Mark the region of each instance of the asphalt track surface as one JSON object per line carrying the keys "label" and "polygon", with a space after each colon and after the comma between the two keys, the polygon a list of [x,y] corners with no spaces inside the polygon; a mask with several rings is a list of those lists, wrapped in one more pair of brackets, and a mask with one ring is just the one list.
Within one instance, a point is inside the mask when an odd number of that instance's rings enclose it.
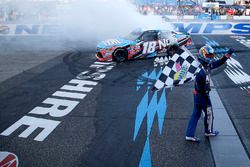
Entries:
{"label": "asphalt track surface", "polygon": [[[49,97],[54,98],[52,94],[59,90],[64,85],[68,84],[70,80],[75,79],[81,72],[94,70],[90,67],[96,61],[94,55],[95,47],[81,48],[82,43],[76,42],[71,46],[64,44],[56,47],[49,44],[30,49],[26,46],[19,47],[18,43],[23,40],[22,38],[1,39],[0,104],[0,134],[24,116],[60,121],[59,125],[42,141],[33,140],[43,129],[37,129],[26,138],[18,137],[28,126],[22,126],[8,136],[0,135],[0,151],[10,151],[18,156],[20,166],[45,167],[57,166],[116,167],[126,167],[151,166],[157,167],[164,166],[206,166],[210,167],[215,165],[214,159],[209,140],[203,136],[203,120],[199,121],[196,134],[201,138],[201,142],[197,144],[186,142],[184,138],[187,124],[192,112],[193,104],[192,94],[193,86],[192,82],[184,86],[177,87],[170,90],[162,91],[156,94],[147,90],[152,86],[155,76],[160,72],[160,67],[153,68],[153,59],[130,61],[117,64],[112,64],[113,68],[106,72],[105,78],[101,79],[93,88],[70,113],[62,117],[53,117],[48,114],[40,115],[28,113],[35,107],[42,106],[42,102]],[[250,95],[249,90],[241,90],[242,85],[236,85],[226,74],[222,68],[213,75],[213,81],[221,99],[235,127],[248,156],[250,152]],[[240,63],[246,73],[250,74],[250,67],[249,48],[229,36],[206,36],[211,40],[215,40],[221,47],[236,48],[236,54],[232,57]],[[156,96],[158,104],[163,100],[162,106],[167,107],[164,111],[153,113],[148,113],[144,116],[139,114],[140,108],[150,111],[150,104]],[[208,40],[202,36],[193,36],[194,43],[197,48]],[[35,37],[31,37],[24,40],[36,41]],[[144,98],[148,94],[146,102]],[[250,85],[246,82],[245,87]]]}

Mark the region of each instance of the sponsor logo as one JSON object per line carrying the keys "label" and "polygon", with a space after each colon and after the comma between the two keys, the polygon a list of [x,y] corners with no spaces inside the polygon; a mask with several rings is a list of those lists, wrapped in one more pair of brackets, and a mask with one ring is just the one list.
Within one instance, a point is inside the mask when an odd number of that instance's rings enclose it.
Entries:
{"label": "sponsor logo", "polygon": [[0,167],[18,167],[18,158],[15,154],[8,152],[0,152]]}
{"label": "sponsor logo", "polygon": [[176,63],[175,68],[176,66],[176,70],[177,72],[181,70],[181,64],[180,63]]}
{"label": "sponsor logo", "polygon": [[29,36],[40,35],[54,35],[60,33],[61,33],[64,31],[62,27],[62,26],[54,24],[6,24],[8,25],[4,25],[0,26],[0,35],[13,36],[13,35],[20,36],[24,36],[31,35]]}
{"label": "sponsor logo", "polygon": [[247,23],[172,23],[176,29],[177,31],[190,33],[193,34],[232,34],[236,34],[241,35],[239,34],[250,35],[250,22],[245,22]]}
{"label": "sponsor logo", "polygon": [[[32,134],[36,129],[40,128],[44,129],[33,139],[36,141],[44,141],[48,135],[52,133],[55,128],[61,123],[60,118],[64,117],[74,110],[74,109],[92,90],[99,82],[102,79],[106,76],[106,72],[110,71],[114,67],[114,63],[99,62],[95,62],[89,67],[92,71],[85,71],[81,73],[75,78],[71,80],[65,85],[64,85],[57,91],[53,93],[50,97],[46,99],[42,102],[41,106],[38,106],[31,110],[28,114],[24,116],[4,131],[0,135],[4,136],[8,136],[15,132],[20,126],[26,125],[26,128],[18,137],[26,138]],[[45,103],[48,107],[43,107]],[[46,116],[46,118],[41,118],[42,116]]]}
{"label": "sponsor logo", "polygon": [[105,41],[104,40],[104,44],[108,46],[113,45],[121,44],[121,42],[117,39],[109,39]]}
{"label": "sponsor logo", "polygon": [[[239,23],[227,22],[219,23],[191,22],[182,22],[174,23],[173,21],[172,25],[176,28],[176,31],[185,32],[193,34],[227,34],[246,35],[250,35],[250,22]],[[0,26],[0,35],[34,35],[53,35],[62,33],[66,31],[63,27],[63,25],[55,24],[6,24],[8,25],[4,25]],[[116,39],[112,39],[104,42],[107,45],[113,45],[120,44],[121,41],[120,41]],[[149,43],[145,50],[147,52],[151,52],[154,45],[154,43]],[[163,46],[168,43],[166,42],[168,41],[161,41]],[[167,26],[166,29],[168,29]]]}
{"label": "sponsor logo", "polygon": [[185,79],[188,71],[188,66],[186,65],[181,66],[180,63],[176,63],[176,71],[177,71],[174,76],[174,80],[180,80]]}
{"label": "sponsor logo", "polygon": [[152,53],[156,51],[157,45],[158,44],[160,50],[164,49],[165,48],[170,44],[170,40],[168,39],[161,39],[163,40],[153,41],[143,43],[143,54],[148,54]]}

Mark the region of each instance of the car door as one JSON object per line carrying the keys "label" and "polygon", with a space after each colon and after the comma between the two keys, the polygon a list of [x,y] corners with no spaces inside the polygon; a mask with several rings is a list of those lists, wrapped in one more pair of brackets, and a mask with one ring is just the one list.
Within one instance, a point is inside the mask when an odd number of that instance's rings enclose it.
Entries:
{"label": "car door", "polygon": [[156,31],[147,31],[143,33],[140,40],[141,40],[142,44],[142,56],[145,57],[151,57],[155,56],[155,53],[157,53],[158,43],[158,32]]}

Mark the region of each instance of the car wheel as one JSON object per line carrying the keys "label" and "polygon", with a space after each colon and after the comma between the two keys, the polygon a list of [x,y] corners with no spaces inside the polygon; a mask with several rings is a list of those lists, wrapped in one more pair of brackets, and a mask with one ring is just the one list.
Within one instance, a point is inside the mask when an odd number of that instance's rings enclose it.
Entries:
{"label": "car wheel", "polygon": [[113,54],[113,60],[117,62],[121,62],[127,60],[128,58],[128,51],[126,49],[122,48],[119,48],[115,50]]}

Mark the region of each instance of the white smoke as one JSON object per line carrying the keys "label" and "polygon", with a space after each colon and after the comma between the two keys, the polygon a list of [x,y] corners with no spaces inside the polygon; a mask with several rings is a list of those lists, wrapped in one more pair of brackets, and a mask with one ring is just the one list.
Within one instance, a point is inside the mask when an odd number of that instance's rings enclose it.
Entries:
{"label": "white smoke", "polygon": [[145,16],[136,11],[136,6],[127,0],[84,0],[75,2],[71,7],[71,10],[65,13],[60,16],[64,25],[64,27],[68,30],[66,34],[67,34],[73,38],[83,38],[87,40],[102,40],[106,38],[114,37],[119,36],[124,36],[133,30],[137,28],[150,29],[173,29],[171,25],[163,21],[160,16],[149,15]]}
{"label": "white smoke", "polygon": [[[12,8],[24,14],[24,17],[16,22],[11,20],[10,24],[28,24],[29,26],[35,24],[53,25],[54,24],[59,25],[55,30],[52,28],[53,38],[47,38],[46,33],[44,38],[36,37],[37,47],[50,48],[54,48],[56,43],[60,49],[60,46],[79,45],[82,47],[95,46],[99,41],[120,36],[127,36],[132,31],[137,28],[148,29],[173,29],[171,25],[165,21],[158,15],[143,15],[138,12],[135,5],[130,2],[132,0],[75,0],[75,2],[67,4],[59,3],[55,3],[55,0],[40,0],[36,0],[40,2],[34,2],[35,0],[31,3],[32,0],[25,0],[19,1],[13,0],[2,6],[8,9]],[[36,43],[26,40],[27,46],[32,45]],[[43,14],[36,14],[42,11]],[[10,32],[15,32],[14,28]],[[49,15],[48,19],[45,15]],[[2,7],[0,2],[0,9]],[[53,33],[58,31],[60,33]]]}

